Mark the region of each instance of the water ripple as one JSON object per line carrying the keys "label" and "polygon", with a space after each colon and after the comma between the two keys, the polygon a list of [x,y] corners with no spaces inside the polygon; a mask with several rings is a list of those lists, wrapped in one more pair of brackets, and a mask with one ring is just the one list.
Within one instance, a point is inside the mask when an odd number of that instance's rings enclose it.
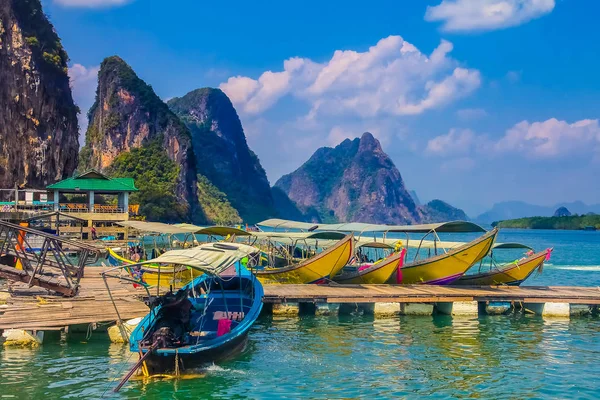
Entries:
{"label": "water ripple", "polygon": [[[596,365],[600,357],[600,320],[593,318],[566,320],[545,320],[534,317],[518,315],[471,318],[433,317],[407,317],[380,319],[364,316],[340,317],[304,317],[300,319],[262,318],[252,330],[248,347],[240,357],[228,363],[207,368],[195,379],[145,382],[136,380],[126,385],[118,398],[274,398],[348,398],[371,397],[393,398],[423,396],[438,398],[489,398],[566,397],[593,398],[597,392]],[[0,389],[3,397],[99,398],[108,389],[114,387],[116,381],[134,361],[126,346],[111,344],[103,340],[94,340],[88,343],[63,342],[34,349],[5,349],[0,351]]]}

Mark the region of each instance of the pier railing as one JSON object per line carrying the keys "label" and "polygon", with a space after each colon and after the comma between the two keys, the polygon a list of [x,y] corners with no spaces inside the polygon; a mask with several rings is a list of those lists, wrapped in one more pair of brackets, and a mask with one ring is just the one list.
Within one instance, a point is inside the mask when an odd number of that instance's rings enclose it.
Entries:
{"label": "pier railing", "polygon": [[0,220],[0,277],[13,281],[23,282],[31,286],[37,286],[57,292],[67,296],[72,296],[76,294],[86,265],[96,262],[105,249],[93,245],[57,236],[44,232]]}

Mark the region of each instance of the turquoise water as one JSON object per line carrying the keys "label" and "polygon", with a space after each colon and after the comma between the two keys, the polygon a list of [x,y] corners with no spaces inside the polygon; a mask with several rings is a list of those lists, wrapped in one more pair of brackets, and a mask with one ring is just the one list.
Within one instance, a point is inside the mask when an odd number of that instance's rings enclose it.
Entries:
{"label": "turquoise water", "polygon": [[[0,349],[0,398],[98,398],[102,396],[120,398],[348,398],[371,397],[391,398],[425,396],[440,398],[597,398],[600,388],[597,374],[600,357],[600,317],[582,317],[569,320],[549,319],[520,314],[510,316],[453,317],[442,316],[377,319],[367,316],[305,317],[297,318],[263,317],[252,329],[247,349],[235,360],[197,372],[203,375],[192,379],[152,382],[134,381],[127,384],[118,395],[109,391],[135,359],[124,346],[109,343],[105,336],[95,333],[89,341],[83,335],[35,349]],[[600,232],[530,231],[506,230],[502,232],[499,241],[520,241],[539,249],[555,246],[554,255],[542,274],[526,284],[540,284],[600,286]]]}

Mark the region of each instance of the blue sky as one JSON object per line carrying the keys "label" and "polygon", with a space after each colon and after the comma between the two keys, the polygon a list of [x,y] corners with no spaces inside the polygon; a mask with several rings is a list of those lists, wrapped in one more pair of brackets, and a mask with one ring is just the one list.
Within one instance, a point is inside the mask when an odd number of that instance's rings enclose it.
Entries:
{"label": "blue sky", "polygon": [[421,199],[440,198],[466,210],[473,217],[498,201],[519,200],[545,205],[566,201],[600,202],[600,127],[598,123],[600,104],[600,51],[600,32],[596,27],[600,4],[592,0],[476,0],[387,1],[221,2],[137,0],[42,0],[71,58],[71,75],[76,101],[85,112],[93,101],[97,69],[103,58],[117,53],[166,100],[203,86],[220,87],[230,96],[240,116],[251,148],[258,154],[271,182],[298,167],[319,147],[361,135],[366,130],[373,132],[399,169],[409,189],[415,189]]}

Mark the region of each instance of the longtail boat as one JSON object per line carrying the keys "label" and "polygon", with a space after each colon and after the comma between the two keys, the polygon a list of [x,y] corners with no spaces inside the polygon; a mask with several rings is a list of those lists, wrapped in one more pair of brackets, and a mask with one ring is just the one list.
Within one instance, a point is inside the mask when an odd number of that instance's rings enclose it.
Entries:
{"label": "longtail boat", "polygon": [[518,286],[528,278],[536,271],[541,272],[544,264],[550,257],[553,249],[551,248],[535,253],[527,246],[516,243],[504,243],[494,246],[494,250],[502,248],[525,248],[530,249],[526,256],[511,263],[508,263],[498,266],[495,262],[492,255],[489,270],[484,272],[479,272],[475,274],[467,274],[458,279],[454,284],[459,285],[479,286],[486,285],[501,285]]}
{"label": "longtail boat", "polygon": [[[145,376],[172,374],[176,376],[183,370],[200,367],[233,357],[244,349],[249,331],[260,314],[264,292],[261,283],[239,261],[260,250],[240,243],[205,243],[192,249],[169,251],[152,260],[136,264],[141,265],[147,264],[180,265],[199,270],[203,273],[178,291],[159,296],[153,301],[151,310],[134,329],[129,339],[130,351],[140,355],[140,359],[117,387],[116,392],[139,368]],[[103,277],[118,277],[113,269],[103,273]]]}
{"label": "longtail boat", "polygon": [[[417,249],[414,261],[404,264],[399,273],[394,272],[387,282],[392,283],[415,284],[449,284],[459,278],[473,265],[485,257],[490,250],[497,235],[497,229],[488,232],[477,224],[465,221],[455,221],[439,223],[414,225],[389,225],[358,223],[316,224],[277,219],[269,219],[257,225],[277,229],[287,230],[292,229],[317,231],[321,229],[329,231],[352,232],[360,239],[368,233],[375,235],[374,240],[386,242],[399,240],[386,237],[391,233],[404,233],[407,237],[404,247],[412,247]],[[467,233],[470,232],[485,232],[483,236],[465,244],[453,242],[442,242],[439,238],[438,233]],[[433,250],[435,255],[422,259],[418,259],[420,252],[424,247]],[[426,234],[419,240],[410,240],[409,235],[419,233]],[[428,235],[433,235],[434,241],[424,241]],[[446,244],[451,244],[450,249],[446,251]]]}
{"label": "longtail boat", "polygon": [[495,228],[482,236],[470,242],[441,254],[421,260],[414,261],[406,264],[401,268],[401,276],[392,276],[388,282],[393,283],[399,282],[403,284],[429,284],[442,285],[449,284],[455,281],[465,274],[468,269],[487,255],[491,248],[499,231]]}
{"label": "longtail boat", "polygon": [[[128,267],[145,260],[134,261],[118,254],[113,248],[107,248],[107,262],[113,266],[126,266],[125,270],[132,277],[138,280],[141,285],[179,288],[186,284],[196,277],[202,275],[200,271],[191,269],[184,266],[171,266],[161,267],[160,272],[158,266],[151,264],[144,264],[134,268]],[[140,232],[172,236],[176,234],[185,235],[185,239],[180,241],[169,236],[167,243],[174,243],[178,246],[186,247],[199,244],[195,235],[202,235],[207,241],[220,240],[224,238],[234,239],[239,236],[249,236],[250,234],[243,230],[235,228],[222,226],[202,227],[189,224],[180,224],[172,225],[154,222],[134,221],[118,222],[123,226],[134,229]],[[145,257],[144,245],[143,240],[138,247],[142,250],[140,256]],[[155,244],[153,249],[165,251],[163,249],[157,249]]]}
{"label": "longtail boat", "polygon": [[[261,269],[252,269],[252,271],[263,284],[295,284],[324,283],[333,278],[343,267],[347,265],[353,254],[353,234],[345,235],[334,244],[328,247],[321,252],[311,257],[290,265],[276,268],[272,267],[268,267]],[[284,239],[281,237],[276,240]]]}
{"label": "longtail boat", "polygon": [[191,269],[184,266],[166,266],[159,269],[157,265],[146,264],[131,267],[139,263],[121,256],[112,248],[107,248],[107,260],[110,265],[115,266],[123,266],[125,271],[133,278],[137,280],[139,285],[168,287],[172,286],[176,288],[180,288],[194,278],[202,274],[200,271]]}
{"label": "longtail boat", "polygon": [[385,283],[389,280],[393,273],[398,271],[402,267],[406,253],[406,248],[396,249],[394,246],[379,242],[371,242],[361,243],[359,242],[357,248],[364,249],[390,249],[391,253],[384,257],[374,262],[361,262],[361,255],[358,253],[354,256],[355,262],[343,268],[341,272],[334,277],[334,281],[343,284],[381,284]]}

